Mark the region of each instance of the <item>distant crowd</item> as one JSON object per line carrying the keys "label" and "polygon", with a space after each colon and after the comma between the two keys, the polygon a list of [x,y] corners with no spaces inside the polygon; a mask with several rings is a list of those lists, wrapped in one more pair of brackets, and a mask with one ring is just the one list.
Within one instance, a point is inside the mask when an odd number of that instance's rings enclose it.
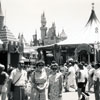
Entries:
{"label": "distant crowd", "polygon": [[0,90],[1,100],[42,100],[62,100],[62,93],[65,92],[69,92],[71,87],[72,88],[78,93],[78,100],[89,100],[89,96],[90,92],[94,92],[95,96],[95,100],[100,100],[100,94],[99,96],[100,90],[100,65],[99,63],[93,64],[95,63],[86,64],[84,61],[80,62],[71,58],[69,58],[63,66],[59,66],[56,61],[52,61],[50,65],[46,66],[45,67],[45,62],[42,60],[38,60],[36,63],[36,64],[29,66],[25,66],[24,61],[19,61],[18,66],[17,68],[16,68],[9,66],[9,68],[6,73],[5,70],[4,72],[5,66],[1,64],[0,65]]}

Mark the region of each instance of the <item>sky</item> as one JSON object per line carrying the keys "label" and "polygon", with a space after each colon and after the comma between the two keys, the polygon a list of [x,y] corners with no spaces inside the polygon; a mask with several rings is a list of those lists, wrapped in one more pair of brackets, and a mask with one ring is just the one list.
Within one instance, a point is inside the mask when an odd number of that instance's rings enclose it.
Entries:
{"label": "sky", "polygon": [[48,29],[50,28],[53,22],[55,22],[56,28],[56,34],[61,33],[62,29],[64,29],[67,36],[74,36],[78,34],[80,34],[81,31],[85,26],[89,18],[91,11],[92,7],[91,3],[95,2],[94,9],[99,20],[100,20],[100,0],[1,0],[2,4],[3,14],[4,12],[5,18],[5,23],[9,30],[14,34],[16,38],[18,37],[19,33],[23,34],[27,42],[31,41],[32,39],[33,34],[35,34],[35,30],[37,30],[38,39],[40,39],[41,34],[40,30],[41,24],[41,15],[44,11],[45,12],[45,16],[47,21],[47,24],[46,25]]}

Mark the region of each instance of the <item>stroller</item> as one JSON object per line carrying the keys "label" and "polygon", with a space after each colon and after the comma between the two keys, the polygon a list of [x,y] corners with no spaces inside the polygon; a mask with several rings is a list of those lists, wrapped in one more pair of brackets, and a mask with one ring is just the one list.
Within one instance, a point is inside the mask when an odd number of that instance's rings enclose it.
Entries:
{"label": "stroller", "polygon": [[89,96],[91,96],[86,92],[82,92],[82,94],[80,100],[89,100]]}

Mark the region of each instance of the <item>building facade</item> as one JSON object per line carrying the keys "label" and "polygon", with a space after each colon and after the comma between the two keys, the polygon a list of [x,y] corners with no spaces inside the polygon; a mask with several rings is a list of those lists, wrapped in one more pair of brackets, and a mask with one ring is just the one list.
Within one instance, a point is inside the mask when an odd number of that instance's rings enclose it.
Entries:
{"label": "building facade", "polygon": [[22,54],[23,50],[23,44],[20,43],[15,37],[12,32],[8,29],[6,25],[4,25],[5,16],[4,16],[2,11],[1,0],[0,3],[0,39],[3,43],[2,46],[2,50],[0,50],[0,63],[5,65],[6,70],[5,68],[6,71],[9,65],[10,65],[14,67],[18,67],[17,66],[19,60],[19,56],[21,52]]}
{"label": "building facade", "polygon": [[79,62],[83,61],[87,63],[91,63],[93,62],[95,63],[100,62],[100,31],[99,33],[100,27],[100,22],[97,17],[94,9],[94,3],[92,3],[92,8],[90,16],[83,30],[85,30],[81,32],[75,37],[71,37],[71,36],[69,37],[65,40],[60,42],[53,45],[45,46],[39,48],[40,51],[43,51],[45,57],[43,58],[46,58],[45,61],[47,61],[47,55],[48,51],[50,52],[51,51],[53,55],[54,61],[55,59],[58,63],[58,64],[62,64],[62,63],[59,62],[62,60],[64,65],[65,61],[66,63],[66,60],[70,58],[70,57],[74,59],[79,61]]}
{"label": "building facade", "polygon": [[61,33],[57,35],[56,31],[56,27],[55,23],[52,23],[52,26],[49,28],[46,27],[46,23],[47,23],[45,15],[45,14],[44,12],[41,16],[41,28],[40,26],[41,34],[41,39],[43,43],[43,45],[49,45],[57,43],[62,40],[66,39],[67,37],[65,32],[64,31],[63,29]]}
{"label": "building facade", "polygon": [[41,25],[40,29],[41,39],[38,40],[37,37],[37,31],[35,31],[35,34],[33,36],[33,42],[32,40],[31,45],[36,46],[38,46],[43,45],[41,46],[45,45],[49,45],[57,43],[63,40],[67,39],[67,36],[65,32],[64,33],[64,29],[63,28],[61,33],[57,35],[56,31],[56,27],[55,23],[52,23],[51,27],[49,29],[46,25],[47,22],[46,19],[44,11],[43,14],[41,16]]}

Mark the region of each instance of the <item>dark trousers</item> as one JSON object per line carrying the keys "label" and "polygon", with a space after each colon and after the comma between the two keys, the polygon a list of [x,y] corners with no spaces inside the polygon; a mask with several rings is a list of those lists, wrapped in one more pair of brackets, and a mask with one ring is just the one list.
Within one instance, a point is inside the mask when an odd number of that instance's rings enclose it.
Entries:
{"label": "dark trousers", "polygon": [[97,80],[94,84],[94,90],[95,96],[95,100],[100,100],[100,92],[99,94],[100,90],[100,82],[98,81]]}
{"label": "dark trousers", "polygon": [[14,88],[13,96],[13,100],[25,100],[25,91],[24,87],[16,86]]}
{"label": "dark trousers", "polygon": [[80,82],[79,84],[78,82],[78,88],[81,88],[81,92],[85,92],[86,84],[84,82]]}

